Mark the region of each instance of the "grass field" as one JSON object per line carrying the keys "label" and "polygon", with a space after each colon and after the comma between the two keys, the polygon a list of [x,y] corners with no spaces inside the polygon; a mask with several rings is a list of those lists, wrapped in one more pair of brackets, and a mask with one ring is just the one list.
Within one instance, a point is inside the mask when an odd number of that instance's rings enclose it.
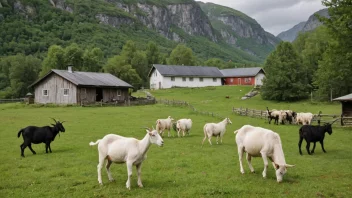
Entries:
{"label": "grass field", "polygon": [[[340,104],[312,104],[308,102],[292,103],[278,103],[262,101],[259,96],[246,101],[238,99],[250,89],[243,87],[220,87],[218,88],[188,89],[174,89],[151,92],[158,98],[184,100],[189,101],[197,108],[208,111],[213,111],[222,115],[228,115],[234,124],[228,126],[222,145],[210,145],[206,142],[202,149],[201,144],[203,136],[202,126],[207,122],[217,122],[221,120],[212,117],[195,114],[187,108],[173,107],[159,104],[150,106],[126,107],[99,107],[94,108],[80,107],[30,107],[20,104],[0,104],[0,153],[2,157],[0,164],[1,177],[0,184],[0,197],[194,197],[352,197],[352,169],[351,128],[334,127],[332,136],[327,136],[324,143],[327,153],[323,153],[318,143],[314,156],[309,156],[305,150],[305,141],[302,146],[303,156],[298,155],[298,126],[290,125],[281,126],[271,125],[260,119],[238,116],[230,113],[232,106],[260,109],[265,107],[281,109],[281,108],[315,112],[321,110],[325,113],[340,113]],[[111,169],[115,182],[110,183],[104,168],[102,174],[104,185],[100,186],[97,180],[96,166],[98,161],[97,147],[89,147],[88,143],[101,138],[109,132],[141,139],[145,134],[144,126],[153,126],[157,118],[165,118],[170,115],[177,119],[186,117],[193,119],[193,128],[189,137],[181,138],[164,138],[164,148],[152,145],[148,153],[148,159],[143,163],[142,176],[144,188],[138,188],[136,172],[134,167],[130,191],[125,188],[127,174],[126,165],[112,164]],[[255,158],[251,161],[257,173],[250,173],[246,162],[244,160],[245,175],[240,174],[234,131],[246,123],[274,130],[280,134],[287,163],[297,166],[288,170],[281,185],[276,182],[274,169],[269,165],[267,179],[262,179],[263,162],[261,158]],[[64,125],[67,130],[51,144],[53,153],[46,154],[44,144],[31,146],[38,154],[34,155],[26,148],[25,158],[21,158],[19,146],[22,142],[22,137],[17,139],[17,131],[28,125],[46,125],[52,122],[50,116],[67,121]],[[230,95],[230,99],[226,99],[224,95]]]}

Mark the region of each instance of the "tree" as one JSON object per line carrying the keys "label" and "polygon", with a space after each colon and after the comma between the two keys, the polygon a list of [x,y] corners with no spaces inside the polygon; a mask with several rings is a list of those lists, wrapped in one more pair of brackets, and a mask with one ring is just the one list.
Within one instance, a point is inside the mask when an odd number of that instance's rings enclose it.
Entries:
{"label": "tree", "polygon": [[81,70],[81,69],[83,66],[83,50],[75,43],[74,43],[69,46],[65,48],[64,56],[65,64],[64,68],[57,68],[60,69],[66,69],[67,66],[72,66],[77,70]]}
{"label": "tree", "polygon": [[104,55],[101,49],[99,48],[94,48],[90,50],[88,49],[85,50],[83,56],[83,64],[82,71],[99,72],[102,68],[103,63]]}
{"label": "tree", "polygon": [[179,44],[171,53],[169,58],[167,62],[171,65],[186,65],[191,66],[196,65],[196,59],[191,48],[189,48],[182,44]]}
{"label": "tree", "polygon": [[146,53],[146,58],[147,56],[149,66],[151,67],[152,64],[160,64],[159,60],[160,54],[159,49],[156,43],[154,42],[149,42],[147,46]]}
{"label": "tree", "polygon": [[216,67],[221,68],[221,69],[226,67],[225,62],[222,60],[217,58],[213,58],[211,59],[210,59],[204,62],[204,65],[208,66],[212,66]]}
{"label": "tree", "polygon": [[319,66],[314,84],[318,87],[318,95],[323,99],[328,99],[331,89],[336,96],[340,96],[348,94],[352,92],[352,27],[351,22],[352,14],[351,9],[352,5],[352,1],[348,0],[333,0],[331,1],[323,0],[322,3],[329,8],[329,12],[330,18],[319,18],[327,28],[330,35],[333,41],[330,42],[328,47],[323,56],[323,59],[319,62]]}
{"label": "tree", "polygon": [[148,82],[148,77],[147,77],[149,70],[148,64],[148,60],[146,55],[144,52],[140,51],[136,51],[131,61],[131,65],[136,71],[141,78],[143,82],[142,84],[143,86],[147,86]]}
{"label": "tree", "polygon": [[125,57],[128,64],[131,64],[131,62],[135,53],[137,50],[136,44],[133,41],[129,40],[128,40],[125,45],[124,45],[122,50],[121,55]]}
{"label": "tree", "polygon": [[262,98],[266,100],[287,101],[293,101],[305,98],[307,98],[309,89],[307,82],[306,72],[302,65],[302,61],[297,52],[293,48],[292,44],[288,42],[281,42],[277,47],[275,51],[270,54],[265,63],[264,67],[266,74],[261,91]]}
{"label": "tree", "polygon": [[46,58],[43,60],[42,65],[42,69],[39,75],[41,77],[42,77],[48,73],[51,69],[55,69],[64,68],[65,66],[64,54],[64,50],[61,46],[55,45],[51,45],[53,46],[49,47],[48,53]]}
{"label": "tree", "polygon": [[125,57],[121,55],[119,56],[115,56],[109,59],[103,68],[104,72],[107,72],[113,75],[130,84],[135,88],[139,88],[141,84],[142,79],[139,76],[135,69],[133,69],[131,65],[126,61],[126,57]]}

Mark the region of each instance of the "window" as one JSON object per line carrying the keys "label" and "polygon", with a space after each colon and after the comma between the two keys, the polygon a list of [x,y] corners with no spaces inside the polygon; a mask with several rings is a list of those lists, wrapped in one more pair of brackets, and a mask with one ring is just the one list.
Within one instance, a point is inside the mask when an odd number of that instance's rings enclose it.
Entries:
{"label": "window", "polygon": [[189,81],[193,81],[193,77],[189,77]]}
{"label": "window", "polygon": [[121,96],[121,90],[117,90],[117,96]]}
{"label": "window", "polygon": [[48,96],[49,90],[43,90],[43,92],[42,90],[43,96]]}
{"label": "window", "polygon": [[231,78],[230,80],[231,84],[233,82],[233,78]]}
{"label": "window", "polygon": [[171,77],[171,81],[175,81],[175,77]]}
{"label": "window", "polygon": [[68,96],[69,94],[69,89],[64,89],[64,93],[63,94],[64,96]]}
{"label": "window", "polygon": [[244,81],[245,79],[245,83],[250,83],[251,82],[251,78],[245,78]]}
{"label": "window", "polygon": [[186,77],[182,77],[182,80],[185,81],[186,81]]}
{"label": "window", "polygon": [[213,78],[213,82],[217,82],[217,78]]}
{"label": "window", "polygon": [[203,77],[200,77],[199,80],[201,82],[203,82]]}

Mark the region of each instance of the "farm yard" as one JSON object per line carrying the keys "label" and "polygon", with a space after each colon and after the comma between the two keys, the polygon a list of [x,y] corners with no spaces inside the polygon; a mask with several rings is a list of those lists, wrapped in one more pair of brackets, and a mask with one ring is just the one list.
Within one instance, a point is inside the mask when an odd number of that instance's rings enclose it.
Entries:
{"label": "farm yard", "polygon": [[[325,137],[324,146],[328,153],[323,153],[318,142],[314,155],[308,155],[305,149],[305,141],[302,146],[303,156],[298,153],[298,130],[300,126],[294,125],[269,125],[266,120],[240,116],[232,113],[232,107],[240,107],[265,110],[266,107],[280,109],[290,109],[300,112],[311,112],[315,114],[321,111],[327,114],[339,114],[341,110],[340,103],[312,103],[308,102],[282,103],[263,101],[259,95],[247,100],[239,99],[250,91],[252,87],[236,86],[236,87],[179,88],[154,91],[150,92],[158,99],[187,101],[200,111],[212,112],[231,119],[233,125],[228,125],[222,144],[216,145],[216,138],[212,138],[213,147],[206,141],[201,148],[201,142],[204,136],[203,129],[204,124],[210,122],[220,122],[222,119],[194,112],[190,108],[161,104],[130,107],[78,107],[28,106],[21,104],[0,104],[0,140],[0,152],[2,159],[0,163],[1,178],[0,185],[0,197],[198,197],[352,197],[352,170],[351,129],[333,125],[333,134]],[[151,145],[147,160],[143,162],[142,171],[143,188],[137,187],[137,173],[134,167],[130,190],[126,189],[127,172],[125,164],[112,164],[111,171],[115,181],[110,183],[104,167],[102,171],[103,186],[98,184],[97,177],[98,152],[97,146],[89,147],[89,141],[95,141],[110,133],[142,139],[146,133],[144,127],[155,126],[155,121],[160,118],[171,116],[176,120],[182,118],[192,118],[193,124],[190,135],[183,138],[171,137],[164,133],[164,147]],[[269,164],[266,180],[262,178],[263,164],[262,158],[252,158],[252,164],[257,173],[250,173],[247,163],[244,159],[245,175],[240,174],[234,131],[246,124],[267,128],[279,133],[287,163],[297,165],[293,168],[289,168],[282,183],[277,183],[273,167]],[[18,131],[29,125],[43,126],[52,123],[51,117],[66,121],[64,125],[66,132],[62,133],[51,143],[52,153],[46,154],[44,144],[31,145],[37,154],[33,155],[27,147],[24,159],[20,155],[20,145],[23,141],[22,137],[17,138]]]}

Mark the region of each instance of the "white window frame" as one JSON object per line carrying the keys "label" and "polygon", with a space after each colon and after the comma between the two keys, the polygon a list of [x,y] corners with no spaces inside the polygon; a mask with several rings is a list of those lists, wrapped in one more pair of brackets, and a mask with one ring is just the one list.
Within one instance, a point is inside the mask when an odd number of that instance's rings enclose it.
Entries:
{"label": "white window frame", "polygon": [[[67,88],[63,88],[63,95],[65,96],[69,96],[69,89]],[[67,90],[67,93],[65,95],[65,91]]]}
{"label": "white window frame", "polygon": [[213,78],[213,82],[217,82],[217,78]]}
{"label": "white window frame", "polygon": [[171,81],[175,81],[175,77],[171,77]]}
{"label": "white window frame", "polygon": [[[43,89],[42,91],[42,95],[45,96],[49,96],[49,90],[47,89]],[[45,93],[46,90],[46,95]]]}
{"label": "white window frame", "polygon": [[203,77],[200,77],[199,80],[201,82],[203,82]]}
{"label": "white window frame", "polygon": [[119,88],[117,91],[117,96],[121,96],[122,94],[122,92]]}
{"label": "white window frame", "polygon": [[193,77],[189,77],[189,81],[192,82],[193,81]]}

